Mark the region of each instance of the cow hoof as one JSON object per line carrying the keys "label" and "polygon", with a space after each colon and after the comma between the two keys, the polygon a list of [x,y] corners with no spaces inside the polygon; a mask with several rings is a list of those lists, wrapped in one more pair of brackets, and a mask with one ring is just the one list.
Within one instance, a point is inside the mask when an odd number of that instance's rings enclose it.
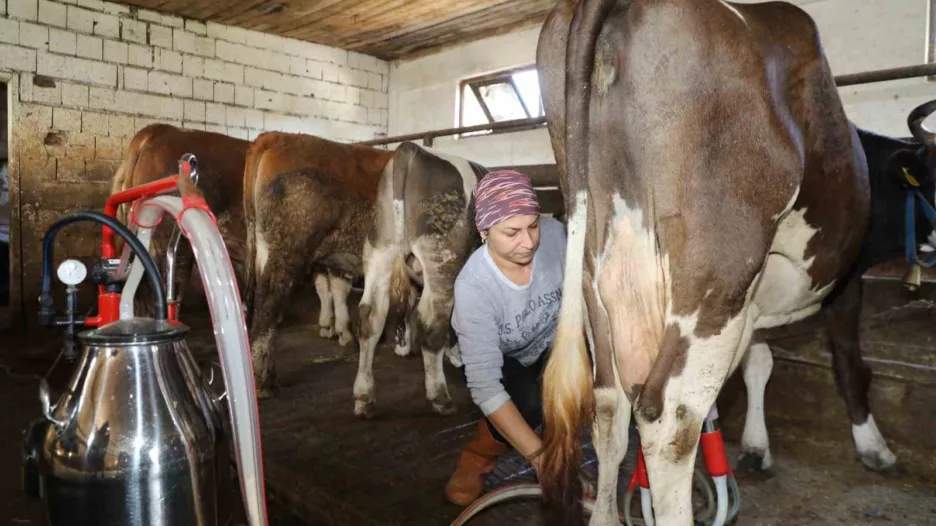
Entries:
{"label": "cow hoof", "polygon": [[350,344],[354,339],[351,333],[340,333],[338,340],[340,346],[346,346]]}
{"label": "cow hoof", "polygon": [[443,401],[431,401],[434,412],[442,416],[447,416],[451,415],[455,413],[455,407],[451,400],[447,399]]}
{"label": "cow hoof", "polygon": [[773,475],[772,468],[773,464],[771,455],[769,450],[762,451],[750,450],[752,451],[742,452],[738,460],[738,466],[737,470],[743,472],[758,473],[769,477]]}
{"label": "cow hoof", "polygon": [[394,350],[395,354],[401,357],[408,357],[411,353],[411,346],[405,346],[397,345]]}
{"label": "cow hoof", "polygon": [[375,417],[374,404],[373,400],[355,400],[354,414],[357,417],[368,419]]}
{"label": "cow hoof", "polygon": [[886,448],[880,451],[873,451],[860,454],[860,460],[865,467],[873,471],[888,474],[896,471],[896,465],[897,461],[896,457],[890,450]]}
{"label": "cow hoof", "polygon": [[320,330],[320,337],[326,339],[331,339],[335,336],[335,332],[333,328],[329,327],[321,327]]}

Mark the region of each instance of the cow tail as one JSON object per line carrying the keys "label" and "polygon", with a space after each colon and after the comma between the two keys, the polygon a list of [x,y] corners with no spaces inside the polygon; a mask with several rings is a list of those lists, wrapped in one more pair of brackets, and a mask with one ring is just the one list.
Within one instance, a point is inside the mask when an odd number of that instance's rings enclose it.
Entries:
{"label": "cow tail", "polygon": [[568,232],[562,303],[556,336],[543,376],[543,446],[540,452],[539,480],[547,503],[560,506],[571,523],[581,523],[582,511],[581,503],[582,487],[578,474],[582,462],[581,431],[583,426],[590,426],[594,416],[593,371],[588,357],[584,331],[586,320],[586,306],[583,292],[587,206],[589,105],[594,54],[598,35],[605,19],[617,2],[613,0],[581,0],[571,21],[566,52],[565,121],[566,167]]}
{"label": "cow tail", "polygon": [[[153,136],[154,131],[148,127],[141,130],[134,136],[129,144],[121,162],[114,174],[111,185],[110,194],[112,195],[130,188],[134,185],[134,176],[135,170],[142,152]],[[129,205],[123,204],[117,207],[116,215],[116,219],[124,224],[128,224]],[[117,237],[118,246],[122,244],[122,239]]]}
{"label": "cow tail", "polygon": [[410,278],[407,266],[407,259],[410,254],[406,231],[406,221],[405,188],[407,175],[412,161],[419,150],[411,143],[407,142],[402,144],[396,149],[391,168],[393,201],[392,205],[393,221],[393,244],[395,248],[392,263],[390,282],[390,302],[388,320],[395,324],[404,320],[415,294],[414,286]]}
{"label": "cow tail", "polygon": [[261,140],[262,134],[249,149],[246,158],[243,185],[243,195],[245,230],[246,234],[244,264],[244,289],[243,294],[246,313],[246,321],[249,329],[252,320],[253,304],[257,282],[257,236],[256,205],[254,201],[255,197],[255,187],[258,176],[259,165],[265,148]]}
{"label": "cow tail", "polygon": [[584,332],[586,306],[583,293],[584,221],[586,201],[578,202],[569,223],[569,234],[563,288],[563,296],[555,339],[543,374],[542,391],[544,420],[543,429],[543,445],[539,454],[540,462],[538,475],[546,503],[560,506],[576,524],[580,524],[582,486],[577,474],[582,461],[580,433],[582,427],[591,425],[594,402],[592,369],[588,355]]}

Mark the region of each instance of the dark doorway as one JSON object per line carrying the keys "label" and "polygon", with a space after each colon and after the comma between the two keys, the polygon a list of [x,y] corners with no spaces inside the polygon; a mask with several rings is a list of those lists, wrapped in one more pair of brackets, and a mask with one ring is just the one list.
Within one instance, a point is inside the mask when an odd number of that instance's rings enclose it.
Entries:
{"label": "dark doorway", "polygon": [[6,328],[9,324],[11,279],[10,264],[10,250],[11,200],[9,189],[8,162],[9,140],[8,133],[9,107],[7,83],[0,83],[0,329]]}

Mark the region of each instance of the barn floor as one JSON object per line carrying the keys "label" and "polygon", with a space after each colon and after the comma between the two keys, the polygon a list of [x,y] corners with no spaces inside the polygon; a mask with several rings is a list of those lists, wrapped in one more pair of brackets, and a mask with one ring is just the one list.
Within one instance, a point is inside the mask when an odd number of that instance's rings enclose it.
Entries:
{"label": "barn floor", "polygon": [[[276,357],[280,389],[277,397],[260,402],[267,487],[273,524],[282,525],[446,525],[461,511],[444,501],[442,489],[463,444],[469,440],[478,417],[459,371],[447,365],[446,373],[458,412],[449,418],[435,415],[425,400],[421,358],[398,358],[385,343],[374,358],[379,415],[365,422],[352,416],[352,387],[357,365],[356,347],[344,348],[318,337],[314,304],[295,309],[306,314],[285,322]],[[773,377],[768,389],[768,422],[775,465],[771,475],[741,471],[737,474],[743,497],[739,525],[936,524],[936,471],[931,453],[936,420],[933,324],[936,313],[925,301],[892,311],[897,300],[867,300],[862,338],[876,374],[872,396],[879,423],[901,461],[898,471],[886,476],[866,471],[855,458],[844,407],[831,382],[831,371],[823,367],[822,333],[809,323],[796,326],[770,340],[778,348]],[[43,524],[40,504],[27,501],[19,488],[19,433],[39,414],[35,379],[9,376],[0,370],[0,484],[0,524]],[[0,349],[0,361],[18,374],[43,374],[50,361],[34,341],[7,338]],[[480,515],[472,524],[557,524],[545,516],[535,500],[504,504]],[[733,467],[744,414],[744,394],[738,378],[731,380],[719,403]],[[207,317],[191,315],[187,320],[195,329],[188,342],[200,361],[210,361],[215,353]],[[514,454],[502,458],[487,486],[531,477],[528,465]],[[622,493],[633,466],[633,447],[622,469]],[[894,364],[888,353],[897,350],[913,364]],[[70,371],[61,365],[52,382],[63,381]],[[594,452],[587,448],[588,472],[595,473]],[[915,420],[915,433],[907,430],[906,420]]]}

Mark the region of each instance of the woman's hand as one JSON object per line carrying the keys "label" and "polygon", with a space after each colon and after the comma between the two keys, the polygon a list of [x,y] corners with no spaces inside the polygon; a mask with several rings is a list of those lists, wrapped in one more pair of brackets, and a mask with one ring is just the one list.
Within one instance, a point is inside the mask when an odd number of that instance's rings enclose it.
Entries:
{"label": "woman's hand", "polygon": [[489,419],[500,434],[504,436],[511,445],[521,454],[532,463],[538,474],[539,466],[539,457],[533,457],[542,448],[542,443],[539,437],[522,416],[513,401],[508,401],[496,411],[490,415]]}
{"label": "woman's hand", "polygon": [[528,459],[534,469],[536,473],[537,480],[541,480],[540,473],[541,456],[535,456]]}

